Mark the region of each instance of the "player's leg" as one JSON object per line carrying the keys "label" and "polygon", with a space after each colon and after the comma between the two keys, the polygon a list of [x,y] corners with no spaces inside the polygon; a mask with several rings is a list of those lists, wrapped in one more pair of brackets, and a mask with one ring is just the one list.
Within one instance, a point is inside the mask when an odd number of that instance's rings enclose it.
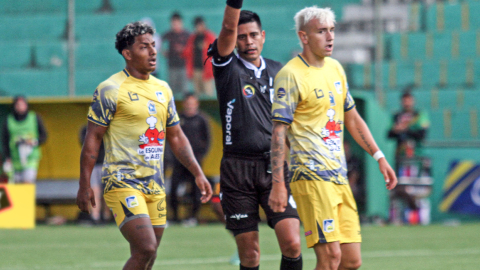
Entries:
{"label": "player's leg", "polygon": [[172,210],[173,213],[172,217],[173,216],[172,220],[173,222],[177,222],[179,221],[178,212],[178,202],[177,191],[182,180],[180,164],[175,164],[172,174],[171,179],[171,184],[170,195],[169,204]]}
{"label": "player's leg", "polygon": [[361,256],[361,232],[357,206],[350,188],[348,185],[337,185],[336,188],[338,190],[337,194],[342,194],[342,203],[338,208],[339,227],[341,236],[340,245],[342,255],[339,269],[344,270],[359,269],[362,263]]}
{"label": "player's leg", "polygon": [[23,183],[34,184],[36,180],[37,176],[37,174],[38,170],[34,168],[26,168],[22,173],[22,181]]}
{"label": "player's leg", "polygon": [[317,261],[316,265],[315,270],[337,270],[340,264],[341,259],[342,255],[342,251],[340,247],[340,243],[337,241],[333,242],[327,243],[318,243],[313,246],[316,255]]}
{"label": "player's leg", "polygon": [[354,270],[360,268],[361,264],[362,264],[361,255],[361,243],[345,243],[340,245],[342,255],[340,265],[338,269],[341,270]]}
{"label": "player's leg", "polygon": [[[129,188],[110,190],[104,196],[106,203],[112,210],[116,222],[119,227],[122,234],[130,245],[131,256],[128,260],[123,269],[146,269],[148,265],[152,264],[155,258],[158,245],[156,233],[153,227],[164,227],[152,222],[147,205],[146,198],[144,194],[137,190]],[[165,219],[166,214],[163,218]]]}
{"label": "player's leg", "polygon": [[147,269],[148,266],[152,265],[156,257],[157,245],[157,239],[149,217],[141,217],[129,221],[124,224],[120,230],[125,238],[130,244],[131,257],[128,260],[123,268],[124,270]]}

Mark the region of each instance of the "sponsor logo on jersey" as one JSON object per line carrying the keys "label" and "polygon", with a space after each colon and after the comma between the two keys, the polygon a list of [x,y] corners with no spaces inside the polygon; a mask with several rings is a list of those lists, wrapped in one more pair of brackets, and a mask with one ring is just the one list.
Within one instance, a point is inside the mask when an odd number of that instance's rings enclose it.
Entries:
{"label": "sponsor logo on jersey", "polygon": [[283,98],[286,94],[286,92],[284,88],[279,88],[277,91],[277,97],[279,98]]}
{"label": "sponsor logo on jersey", "polygon": [[310,230],[306,232],[305,231],[305,235],[306,237],[312,235],[312,231]]}
{"label": "sponsor logo on jersey", "polygon": [[160,131],[155,127],[158,121],[156,117],[151,116],[146,119],[146,121],[149,126],[145,133],[139,136],[139,141],[143,143],[139,145],[139,149],[137,151],[138,155],[143,155],[145,161],[156,160],[161,160],[163,153],[164,149],[165,131]]}
{"label": "sponsor logo on jersey", "polygon": [[341,82],[338,81],[334,83],[335,88],[338,94],[342,94],[343,89],[342,91],[342,89]]}
{"label": "sponsor logo on jersey", "polygon": [[323,228],[324,232],[328,232],[327,233],[335,231],[334,230],[334,220],[332,219],[327,219],[323,221]]}
{"label": "sponsor logo on jersey", "polygon": [[151,101],[148,101],[147,105],[149,114],[152,115],[158,114],[157,113],[156,107],[154,102],[150,100]]}
{"label": "sponsor logo on jersey", "polygon": [[232,145],[232,135],[231,131],[232,127],[232,115],[234,107],[233,104],[235,101],[235,99],[234,99],[227,103],[227,109],[225,117],[226,122],[225,133],[225,144],[228,145]]}
{"label": "sponsor logo on jersey", "polygon": [[330,106],[335,106],[335,99],[333,94],[330,90],[329,95]]}
{"label": "sponsor logo on jersey", "polygon": [[255,88],[251,85],[248,84],[243,87],[243,94],[246,98],[250,98],[255,95]]}
{"label": "sponsor logo on jersey", "polygon": [[126,197],[126,200],[125,198],[127,205],[127,207],[130,208],[138,206],[139,204],[136,196],[128,196],[130,197]]}
{"label": "sponsor logo on jersey", "polygon": [[341,136],[337,136],[342,132],[342,122],[340,121],[335,121],[334,117],[336,113],[335,110],[331,109],[328,109],[326,114],[329,119],[326,124],[324,128],[321,129],[321,135],[325,143],[329,150],[329,151],[333,151],[337,152],[341,151]]}
{"label": "sponsor logo on jersey", "polygon": [[156,94],[158,101],[162,103],[165,102],[166,102],[166,100],[163,94],[163,92],[156,92]]}
{"label": "sponsor logo on jersey", "polygon": [[234,214],[229,217],[232,219],[234,219],[239,220],[243,218],[247,218],[248,216],[248,214]]}

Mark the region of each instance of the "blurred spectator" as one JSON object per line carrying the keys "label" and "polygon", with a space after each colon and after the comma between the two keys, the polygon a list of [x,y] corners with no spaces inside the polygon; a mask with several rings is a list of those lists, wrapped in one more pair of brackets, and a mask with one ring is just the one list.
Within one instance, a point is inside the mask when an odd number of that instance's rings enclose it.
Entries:
{"label": "blurred spectator", "polygon": [[[183,131],[190,142],[195,156],[199,164],[202,164],[203,159],[209,149],[210,143],[210,130],[207,118],[203,113],[199,111],[199,102],[197,97],[192,94],[187,94],[184,99],[183,104],[183,111],[179,114],[180,118],[180,124]],[[197,220],[196,216],[200,208],[200,198],[201,196],[200,191],[195,184],[195,178],[181,163],[175,160],[171,181],[170,205],[173,211],[173,222],[178,222],[178,204],[177,191],[179,184],[183,181],[190,185],[190,190],[189,195],[192,202],[192,205],[189,217],[182,223],[186,226],[194,226],[197,224]]]}
{"label": "blurred spectator", "polygon": [[[157,52],[161,52],[162,41],[162,37],[157,33],[155,32],[153,36],[153,40],[155,41],[155,48]],[[149,17],[145,17],[140,20],[141,21],[152,27],[154,29],[156,29],[154,21],[150,18]],[[158,78],[160,75],[160,65],[157,64],[155,70],[150,74]]]}
{"label": "blurred spectator", "polygon": [[193,80],[195,93],[198,95],[201,94],[205,94],[209,96],[213,95],[214,88],[213,81],[213,73],[211,60],[206,62],[208,46],[215,41],[215,34],[207,29],[206,25],[202,17],[196,17],[194,21],[195,32],[188,39],[183,55],[186,61],[187,73],[188,78]]}
{"label": "blurred spectator", "polygon": [[[110,209],[107,207],[103,197],[102,171],[105,155],[105,151],[103,141],[102,141],[94,168],[93,167],[90,183],[95,197],[96,207],[91,209],[91,215],[90,217],[93,224],[97,225],[101,223],[101,214],[103,211],[103,219],[107,221],[111,219]],[[82,148],[85,141],[85,137],[87,132],[87,125],[84,125],[80,131],[79,138]]]}
{"label": "blurred spectator", "polygon": [[24,96],[15,96],[12,106],[12,112],[8,115],[3,127],[3,148],[5,157],[4,170],[9,173],[14,177],[15,183],[35,183],[41,155],[40,145],[46,141],[47,137],[47,133],[42,120],[35,112],[29,110],[29,106]]}
{"label": "blurred spectator", "polygon": [[411,217],[406,217],[407,220],[413,220],[414,224],[418,223],[418,215],[419,209],[415,197],[408,193],[408,185],[402,184],[402,179],[410,177],[417,177],[419,173],[414,173],[414,168],[419,168],[416,166],[412,166],[412,160],[422,157],[422,142],[425,138],[429,127],[429,122],[428,115],[424,112],[419,111],[415,109],[415,101],[413,96],[407,89],[401,97],[402,110],[394,115],[392,128],[388,131],[388,138],[395,139],[397,143],[395,155],[396,161],[396,171],[399,178],[399,185],[392,191],[391,200],[390,221],[395,224],[402,223],[402,207],[399,202],[402,201],[406,204],[407,211]]}
{"label": "blurred spectator", "polygon": [[365,185],[364,181],[362,168],[363,168],[361,160],[353,154],[349,140],[344,140],[344,150],[346,159],[347,167],[347,177],[354,197],[357,204],[359,214],[363,214],[365,207],[366,200],[365,195]]}
{"label": "blurred spectator", "polygon": [[166,55],[168,62],[168,70],[169,78],[168,82],[170,87],[173,91],[177,93],[179,92],[183,94],[187,94],[187,79],[186,75],[185,60],[181,57],[188,39],[191,34],[183,28],[183,23],[181,15],[176,12],[172,14],[170,21],[171,25],[170,30],[162,34],[162,39],[168,43],[168,52],[167,50]]}

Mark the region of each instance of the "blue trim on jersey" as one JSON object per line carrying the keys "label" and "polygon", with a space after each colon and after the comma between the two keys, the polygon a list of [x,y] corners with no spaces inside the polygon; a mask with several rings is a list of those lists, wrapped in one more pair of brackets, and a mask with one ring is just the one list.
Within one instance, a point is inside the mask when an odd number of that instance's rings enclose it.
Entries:
{"label": "blue trim on jersey", "polygon": [[354,104],[354,105],[346,110],[344,111],[347,112],[353,109],[354,107],[355,109],[356,104]]}
{"label": "blue trim on jersey", "polygon": [[166,125],[166,127],[172,127],[177,125],[181,122],[179,121],[175,122],[175,123],[170,125]]}
{"label": "blue trim on jersey", "polygon": [[290,124],[294,121],[291,120],[286,118],[278,117],[274,117],[273,116],[272,121],[277,121],[284,122]]}
{"label": "blue trim on jersey", "polygon": [[128,78],[130,76],[126,70],[124,69],[123,71],[126,75]]}
{"label": "blue trim on jersey", "polygon": [[105,124],[95,120],[89,117],[87,117],[88,120],[96,124],[104,127],[108,127],[108,125],[105,125]]}
{"label": "blue trim on jersey", "polygon": [[309,64],[302,58],[300,54],[297,56],[304,62],[307,67],[309,67]]}

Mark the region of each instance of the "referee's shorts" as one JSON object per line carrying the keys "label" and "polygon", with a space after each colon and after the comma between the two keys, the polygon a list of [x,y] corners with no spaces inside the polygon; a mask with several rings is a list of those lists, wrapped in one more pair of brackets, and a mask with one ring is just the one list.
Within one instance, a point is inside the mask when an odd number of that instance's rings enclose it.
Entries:
{"label": "referee's shorts", "polygon": [[[258,155],[241,156],[224,153],[221,163],[220,176],[220,193],[221,203],[226,219],[226,228],[236,235],[246,232],[254,231],[258,231],[258,223],[260,222],[259,209],[259,204],[263,209],[267,218],[268,225],[272,228],[280,221],[287,218],[294,218],[299,219],[296,209],[296,206],[290,191],[288,181],[286,181],[289,199],[288,205],[285,211],[281,213],[274,213],[268,205],[268,201],[272,185],[272,174],[267,171],[270,163],[269,159],[262,155]],[[285,162],[284,172],[287,179],[288,177],[288,167]]]}

